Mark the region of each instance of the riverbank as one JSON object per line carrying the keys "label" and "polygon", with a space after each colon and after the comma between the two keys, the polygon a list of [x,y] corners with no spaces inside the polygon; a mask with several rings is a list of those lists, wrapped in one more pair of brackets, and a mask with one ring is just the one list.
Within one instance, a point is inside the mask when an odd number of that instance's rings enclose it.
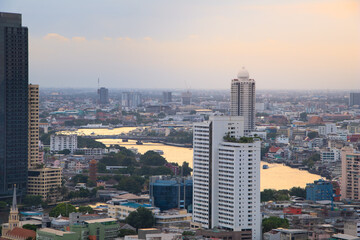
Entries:
{"label": "riverbank", "polygon": [[318,171],[315,169],[310,169],[307,167],[302,166],[304,165],[296,164],[292,164],[287,162],[277,161],[271,161],[264,159],[261,161],[272,164],[276,163],[277,164],[281,164],[288,167],[295,169],[297,169],[301,171],[306,171],[311,174],[319,175],[321,178],[330,179],[331,179],[330,175],[326,173]]}

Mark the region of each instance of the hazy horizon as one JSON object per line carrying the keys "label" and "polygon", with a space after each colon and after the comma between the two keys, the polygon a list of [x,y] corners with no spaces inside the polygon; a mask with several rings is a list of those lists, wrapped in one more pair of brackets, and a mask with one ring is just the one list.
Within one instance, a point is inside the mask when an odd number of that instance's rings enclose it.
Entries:
{"label": "hazy horizon", "polygon": [[3,0],[0,4],[0,11],[21,13],[23,17],[23,25],[29,27],[29,58],[30,82],[39,84],[43,88],[77,88],[90,87],[96,89],[98,77],[102,86],[109,88],[127,89],[194,89],[225,90],[229,88],[231,79],[236,78],[237,72],[243,65],[248,69],[251,78],[255,79],[259,90],[328,90],[347,89],[356,91],[360,89],[360,3],[355,0],[268,0],[221,1],[209,0],[187,1],[168,1],[162,0],[142,1],[138,0],[70,1]]}

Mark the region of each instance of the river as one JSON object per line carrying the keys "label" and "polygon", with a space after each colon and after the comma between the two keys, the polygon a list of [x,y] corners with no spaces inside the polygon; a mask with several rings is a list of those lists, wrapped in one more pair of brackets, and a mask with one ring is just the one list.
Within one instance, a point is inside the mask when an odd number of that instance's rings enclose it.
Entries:
{"label": "river", "polygon": [[[277,190],[284,189],[289,189],[293,187],[305,187],[306,183],[310,183],[321,178],[321,176],[314,174],[312,174],[306,171],[288,167],[281,164],[273,164],[261,162],[261,190],[272,188]],[[115,144],[129,148],[132,147],[138,149],[138,152],[142,154],[150,150],[161,150],[165,153],[163,155],[167,160],[169,162],[175,162],[181,165],[184,161],[189,162],[190,166],[192,166],[192,159],[193,151],[189,148],[170,146],[158,143],[148,143],[144,142],[143,145],[136,145],[135,141],[129,140],[129,142],[123,142],[119,139],[97,139],[106,145]],[[79,129],[78,131],[85,135],[89,135],[92,133],[96,135],[107,135],[123,133],[136,129],[137,128],[116,128],[112,130],[106,129]],[[266,164],[270,167],[267,169],[262,169],[263,164]]]}

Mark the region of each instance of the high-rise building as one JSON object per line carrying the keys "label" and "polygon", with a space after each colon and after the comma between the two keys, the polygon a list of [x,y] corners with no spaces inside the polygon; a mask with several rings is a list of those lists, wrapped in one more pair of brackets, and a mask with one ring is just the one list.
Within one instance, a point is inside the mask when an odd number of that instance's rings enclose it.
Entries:
{"label": "high-rise building", "polygon": [[0,109],[0,197],[10,197],[13,191],[13,187],[16,183],[20,195],[26,194],[27,178],[28,156],[28,58],[28,29],[22,26],[22,19],[21,14],[7,13],[0,12]]}
{"label": "high-rise building", "polygon": [[360,175],[360,171],[358,165],[360,161],[360,152],[356,152],[353,148],[349,147],[343,147],[341,154],[341,161],[342,159],[341,166],[342,171],[341,182],[341,199],[360,200],[360,192],[359,190],[360,180],[358,176]]}
{"label": "high-rise building", "polygon": [[182,105],[190,105],[191,103],[192,93],[188,91],[187,92],[183,92],[181,97],[181,101]]}
{"label": "high-rise building", "polygon": [[47,168],[42,166],[43,160],[40,156],[39,149],[39,86],[30,84],[28,87],[28,170],[28,180],[27,193],[30,195],[38,195],[42,196],[44,200],[55,199],[60,194],[57,188],[61,187],[62,179],[62,168]]}
{"label": "high-rise building", "polygon": [[360,92],[352,92],[351,94],[350,92],[349,105],[350,106],[359,105],[360,107]]}
{"label": "high-rise building", "polygon": [[246,135],[255,129],[255,104],[256,100],[255,95],[255,81],[249,78],[249,73],[244,67],[238,74],[237,79],[233,79],[231,83],[231,108],[230,110],[231,116],[244,116],[244,121],[245,133]]}
{"label": "high-rise building", "polygon": [[40,164],[39,151],[39,87],[40,86],[36,85],[29,84],[28,91],[28,167],[29,169],[37,167],[35,166],[39,164]]}
{"label": "high-rise building", "polygon": [[103,87],[102,87],[98,89],[98,103],[104,105],[109,103],[108,89]]}
{"label": "high-rise building", "polygon": [[261,142],[250,138],[244,137],[244,117],[240,116],[213,116],[207,121],[195,124],[193,132],[193,180],[193,224],[203,228],[214,228],[214,227],[236,231],[247,231],[251,230],[253,239],[261,239],[260,189],[260,160]]}
{"label": "high-rise building", "polygon": [[171,102],[172,102],[172,92],[163,92],[163,103],[165,104]]}
{"label": "high-rise building", "polygon": [[121,103],[122,107],[129,108],[135,108],[139,107],[142,103],[142,97],[140,93],[136,92],[123,92],[122,95],[122,101]]}

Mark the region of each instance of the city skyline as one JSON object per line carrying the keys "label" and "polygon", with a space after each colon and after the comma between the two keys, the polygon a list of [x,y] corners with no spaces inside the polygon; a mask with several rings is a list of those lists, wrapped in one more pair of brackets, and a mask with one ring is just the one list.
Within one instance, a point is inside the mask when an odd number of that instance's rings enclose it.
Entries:
{"label": "city skyline", "polygon": [[200,1],[196,4],[184,2],[175,2],[171,4],[161,1],[146,3],[123,1],[119,2],[107,1],[101,4],[85,4],[80,1],[73,3],[60,2],[37,3],[33,1],[6,1],[2,3],[3,12],[22,12],[25,25],[32,26],[32,33],[29,38],[31,66],[30,71],[30,81],[37,83],[44,87],[72,87],[77,88],[95,86],[99,76],[103,86],[109,88],[178,88],[187,89],[186,85],[193,89],[226,89],[237,72],[244,65],[258,82],[258,89],[351,89],[360,88],[358,67],[359,59],[360,22],[359,5],[357,1],[348,0],[314,1],[295,1],[291,3],[285,1],[277,0],[263,3],[246,1],[242,3],[230,2],[225,3]]}

